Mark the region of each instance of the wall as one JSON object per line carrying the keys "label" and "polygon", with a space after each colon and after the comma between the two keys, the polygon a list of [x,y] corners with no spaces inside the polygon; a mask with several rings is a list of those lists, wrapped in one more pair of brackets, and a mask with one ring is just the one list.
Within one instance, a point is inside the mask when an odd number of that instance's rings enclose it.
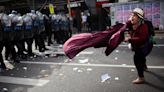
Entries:
{"label": "wall", "polygon": [[161,12],[160,16],[161,20],[160,18],[160,23],[163,27],[164,25],[164,11],[161,10],[164,9],[164,0],[160,0],[160,7],[161,11],[159,12]]}
{"label": "wall", "polygon": [[[154,26],[156,27],[160,27],[158,26],[162,23],[163,25],[163,11],[162,13],[161,9],[164,8],[162,4],[161,6],[162,3],[158,0],[153,1],[155,2],[151,1],[147,2],[137,2],[121,3],[116,3],[111,6],[112,10],[111,12],[112,20],[111,18],[112,22],[112,25],[114,25],[116,21],[120,22],[122,23],[127,21],[129,17],[132,10],[137,7],[143,8],[145,12],[145,16],[148,20],[152,21]],[[162,1],[164,0],[160,0]]]}

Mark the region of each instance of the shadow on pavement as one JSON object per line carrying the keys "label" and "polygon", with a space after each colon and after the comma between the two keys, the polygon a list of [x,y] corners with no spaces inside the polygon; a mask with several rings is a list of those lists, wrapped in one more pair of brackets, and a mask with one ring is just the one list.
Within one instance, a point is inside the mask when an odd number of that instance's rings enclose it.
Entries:
{"label": "shadow on pavement", "polygon": [[[151,83],[153,82],[146,82],[146,86],[147,85],[156,89],[162,92],[164,91],[164,86],[162,85],[158,85],[154,83],[156,82]],[[159,80],[160,80],[160,83],[161,81],[163,85],[164,83],[164,76],[162,76],[154,72],[150,71],[148,72],[146,72],[154,76]]]}

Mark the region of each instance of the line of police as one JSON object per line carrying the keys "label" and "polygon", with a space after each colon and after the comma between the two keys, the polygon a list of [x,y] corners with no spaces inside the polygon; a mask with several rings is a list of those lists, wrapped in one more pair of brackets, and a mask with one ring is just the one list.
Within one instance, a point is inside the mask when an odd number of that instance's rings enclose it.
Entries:
{"label": "line of police", "polygon": [[[2,54],[3,47],[5,47],[5,59],[8,60],[9,58],[9,56],[11,56],[10,59],[17,63],[21,62],[19,58],[23,58],[24,59],[28,57],[26,56],[30,56],[34,57],[34,52],[33,54],[32,48],[33,40],[35,40],[35,46],[36,48],[39,47],[39,51],[42,52],[43,52],[47,49],[45,45],[45,39],[48,38],[48,45],[52,44],[52,43],[51,39],[53,33],[54,35],[54,41],[55,39],[57,43],[62,44],[71,36],[70,26],[70,22],[68,17],[64,14],[57,14],[59,15],[54,14],[47,16],[38,11],[32,10],[31,11],[31,12],[26,14],[22,16],[15,11],[14,10],[8,15],[6,14],[1,12],[0,15],[0,59],[1,67],[2,69],[6,69],[6,66],[5,66]],[[25,47],[25,46],[25,42],[27,45],[27,51]],[[17,48],[17,53],[15,47],[15,45]],[[27,54],[24,53],[26,50]]]}

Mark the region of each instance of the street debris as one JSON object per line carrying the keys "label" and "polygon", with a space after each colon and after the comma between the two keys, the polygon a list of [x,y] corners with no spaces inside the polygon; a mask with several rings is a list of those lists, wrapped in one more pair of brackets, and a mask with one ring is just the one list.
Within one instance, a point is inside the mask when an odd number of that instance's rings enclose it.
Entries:
{"label": "street debris", "polygon": [[136,70],[135,69],[131,69],[132,72]]}
{"label": "street debris", "polygon": [[101,82],[105,82],[107,80],[111,78],[108,74],[105,74],[101,76]]}
{"label": "street debris", "polygon": [[77,72],[82,73],[80,72],[84,72],[83,71],[79,69]]}
{"label": "street debris", "polygon": [[89,60],[90,59],[85,59],[83,60],[79,60],[79,63],[83,64],[88,62]]}
{"label": "street debris", "polygon": [[126,64],[121,64],[124,66],[126,66]]}
{"label": "street debris", "polygon": [[120,50],[115,50],[116,53],[120,52],[118,51]]}
{"label": "street debris", "polygon": [[88,73],[89,72],[92,71],[92,68],[87,68]]}
{"label": "street debris", "polygon": [[118,60],[118,57],[115,57],[115,60]]}
{"label": "street debris", "polygon": [[7,88],[3,88],[2,91],[3,92],[8,92],[8,89]]}
{"label": "street debris", "polygon": [[23,67],[24,70],[27,70],[27,67]]}
{"label": "street debris", "polygon": [[77,71],[78,69],[78,67],[74,67],[73,70],[73,71]]}
{"label": "street debris", "polygon": [[115,77],[115,80],[119,80],[119,77]]}

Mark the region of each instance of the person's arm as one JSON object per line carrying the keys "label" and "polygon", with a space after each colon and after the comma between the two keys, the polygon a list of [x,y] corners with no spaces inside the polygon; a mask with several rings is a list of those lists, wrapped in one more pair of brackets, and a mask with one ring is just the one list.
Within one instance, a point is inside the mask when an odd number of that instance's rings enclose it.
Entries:
{"label": "person's arm", "polygon": [[144,44],[148,38],[148,29],[147,25],[143,24],[141,27],[140,29],[139,27],[139,32],[137,37],[133,37],[129,39],[129,42],[138,46],[140,46]]}

